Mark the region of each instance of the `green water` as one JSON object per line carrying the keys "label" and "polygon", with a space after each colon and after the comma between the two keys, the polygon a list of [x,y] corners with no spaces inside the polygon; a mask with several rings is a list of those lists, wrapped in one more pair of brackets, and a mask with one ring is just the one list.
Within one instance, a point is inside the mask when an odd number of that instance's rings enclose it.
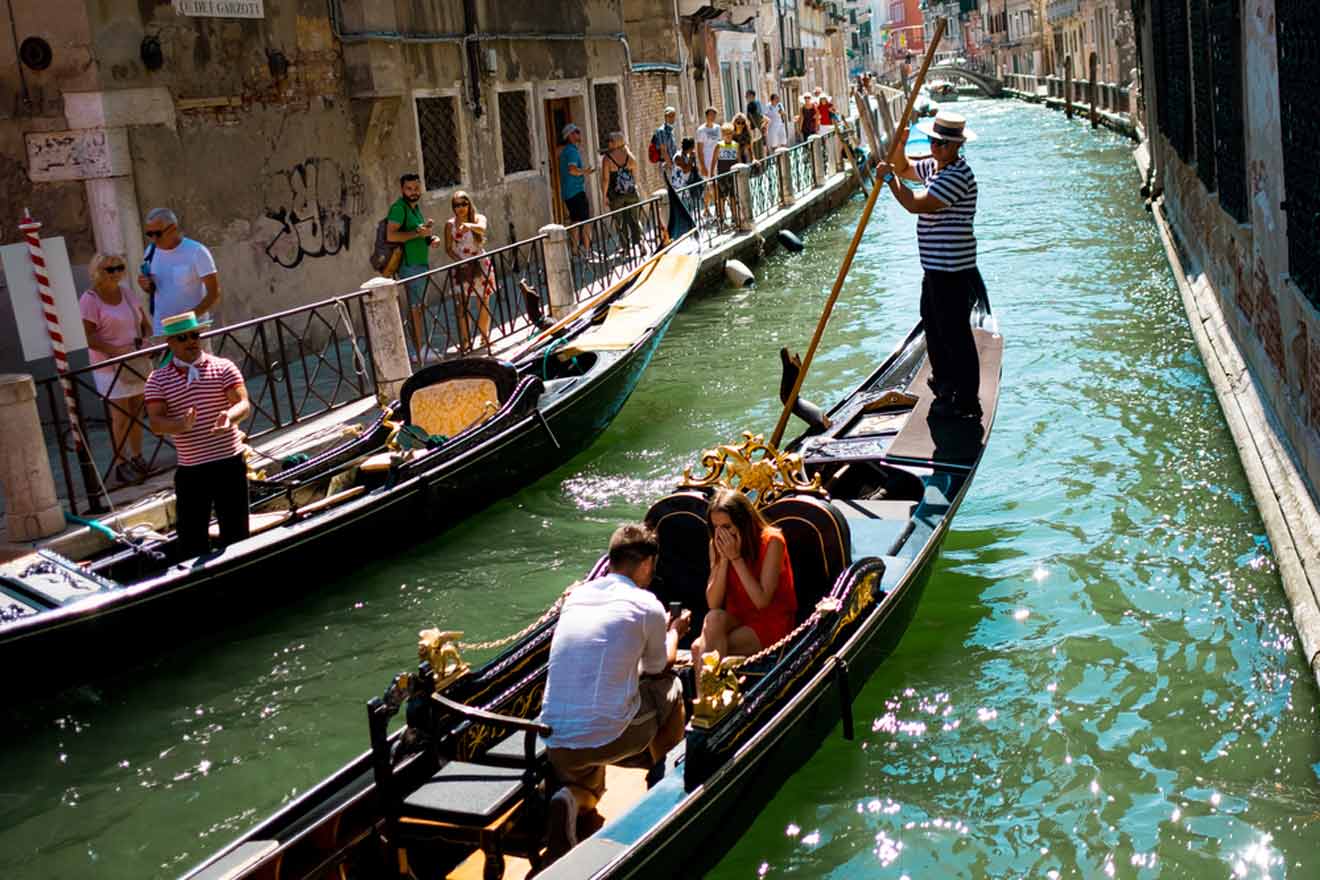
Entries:
{"label": "green water", "polygon": [[[1316,877],[1320,821],[1320,725],[1316,687],[1306,671],[1259,520],[1152,230],[1141,208],[1127,143],[1028,105],[974,101],[961,105],[983,137],[968,150],[980,182],[981,265],[1007,338],[1003,395],[993,441],[914,622],[895,655],[857,696],[855,742],[834,734],[768,805],[715,872],[718,877]],[[860,209],[858,202],[809,231],[807,252],[762,263],[757,288],[699,294],[678,317],[635,396],[596,447],[543,480],[438,538],[331,582],[268,585],[300,597],[250,623],[216,633],[205,619],[178,622],[196,638],[142,672],[44,701],[38,670],[6,672],[33,675],[33,704],[10,707],[0,762],[0,877],[168,878],[187,868],[366,747],[364,702],[411,662],[416,629],[437,623],[484,639],[525,625],[597,557],[613,524],[639,515],[703,446],[773,427],[778,345],[802,346]],[[885,198],[878,209],[809,383],[808,396],[829,401],[857,382],[915,321],[919,278],[912,222]]]}

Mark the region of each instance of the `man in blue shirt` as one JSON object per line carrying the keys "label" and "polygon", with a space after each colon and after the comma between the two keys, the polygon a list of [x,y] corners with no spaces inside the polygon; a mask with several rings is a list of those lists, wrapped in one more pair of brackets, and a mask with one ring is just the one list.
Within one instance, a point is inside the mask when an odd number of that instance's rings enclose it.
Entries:
{"label": "man in blue shirt", "polygon": [[[563,127],[562,138],[565,142],[559,153],[558,161],[560,194],[568,213],[570,224],[579,224],[590,219],[590,204],[585,187],[585,178],[596,171],[594,167],[584,166],[579,146],[582,139],[582,132],[576,124],[570,122]],[[580,225],[574,232],[579,247],[590,248],[590,229]]]}
{"label": "man in blue shirt", "polygon": [[658,127],[653,136],[653,140],[661,154],[661,163],[666,175],[671,172],[673,159],[679,153],[673,127],[676,120],[676,109],[672,106],[665,106],[664,111],[664,123]]}

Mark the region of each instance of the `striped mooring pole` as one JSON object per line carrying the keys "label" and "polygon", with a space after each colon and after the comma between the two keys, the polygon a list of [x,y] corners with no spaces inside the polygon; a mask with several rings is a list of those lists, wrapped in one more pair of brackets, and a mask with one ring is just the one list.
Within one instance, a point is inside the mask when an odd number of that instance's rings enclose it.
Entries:
{"label": "striped mooring pole", "polygon": [[[65,340],[50,283],[47,265],[39,235],[42,224],[31,216],[30,211],[25,208],[23,219],[19,226],[26,243],[36,282],[37,289],[57,371],[59,375],[68,414],[72,428],[73,438],[86,492],[92,513],[106,510],[102,503],[102,495],[94,464],[86,447],[74,385],[68,377],[69,367]],[[69,499],[71,506],[76,507],[73,499]]]}

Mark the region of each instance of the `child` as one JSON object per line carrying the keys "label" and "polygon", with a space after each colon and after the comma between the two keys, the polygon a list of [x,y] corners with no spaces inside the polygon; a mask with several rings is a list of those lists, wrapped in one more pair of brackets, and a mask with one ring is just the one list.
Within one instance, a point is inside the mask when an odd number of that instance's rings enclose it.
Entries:
{"label": "child", "polygon": [[732,123],[726,123],[721,126],[722,141],[717,145],[716,156],[716,174],[720,175],[717,181],[717,218],[721,224],[725,221],[724,207],[726,202],[730,203],[730,218],[736,221],[736,190],[733,176],[725,174],[739,162],[740,146],[734,139],[734,127]]}
{"label": "child", "polygon": [[678,194],[691,215],[695,218],[700,207],[705,186],[696,186],[702,179],[698,169],[698,161],[693,137],[682,138],[679,154],[675,158],[670,177],[670,183]]}

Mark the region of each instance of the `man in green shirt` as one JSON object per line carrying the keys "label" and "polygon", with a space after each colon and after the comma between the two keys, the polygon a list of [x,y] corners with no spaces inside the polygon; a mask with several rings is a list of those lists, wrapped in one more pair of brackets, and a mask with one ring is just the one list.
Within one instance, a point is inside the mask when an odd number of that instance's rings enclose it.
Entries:
{"label": "man in green shirt", "polygon": [[403,245],[403,257],[397,273],[398,279],[414,279],[407,282],[411,327],[418,359],[424,361],[423,310],[429,267],[428,250],[439,242],[439,238],[432,233],[433,221],[423,217],[419,206],[422,190],[421,178],[415,173],[405,173],[400,178],[401,197],[392,204],[387,215],[388,222],[387,235],[388,241]]}

